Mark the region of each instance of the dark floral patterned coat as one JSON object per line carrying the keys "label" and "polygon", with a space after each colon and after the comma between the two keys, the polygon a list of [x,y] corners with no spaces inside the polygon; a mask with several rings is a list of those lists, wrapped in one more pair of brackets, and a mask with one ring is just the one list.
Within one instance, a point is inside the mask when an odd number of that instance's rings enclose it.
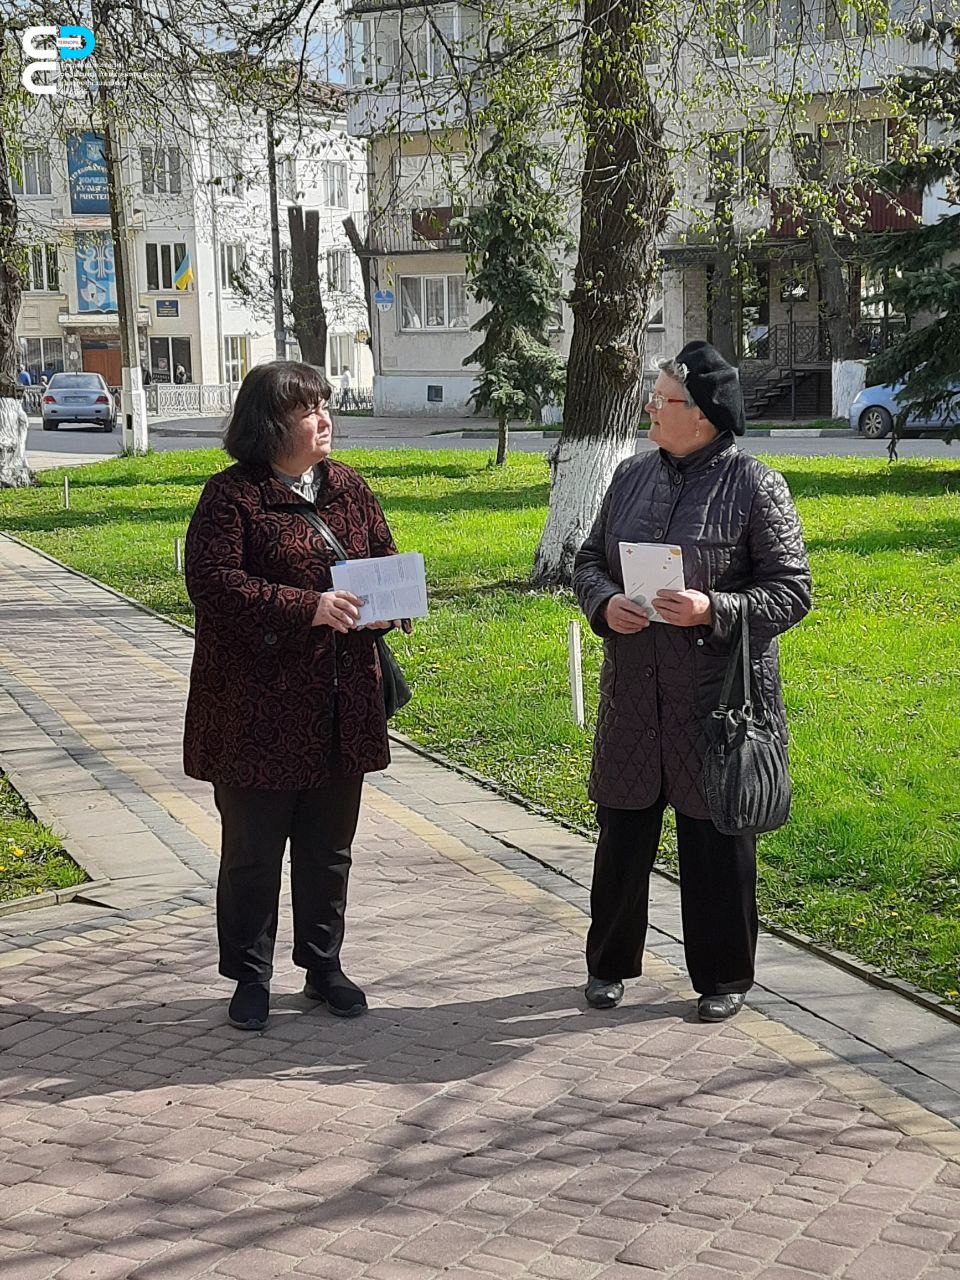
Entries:
{"label": "dark floral patterned coat", "polygon": [[[186,586],[196,610],[196,638],[185,724],[184,769],[191,776],[220,784],[280,790],[307,789],[322,785],[334,772],[351,776],[385,768],[389,762],[386,722],[374,631],[363,630],[341,636],[326,626],[310,626],[322,592],[331,587],[330,568],[337,557],[297,509],[306,506],[303,498],[274,477],[269,467],[258,470],[235,464],[208,480],[189,526],[186,542]],[[329,459],[318,468],[317,512],[353,557],[381,556],[397,552],[379,503],[360,475],[342,463]],[[339,746],[333,742],[336,710]]]}

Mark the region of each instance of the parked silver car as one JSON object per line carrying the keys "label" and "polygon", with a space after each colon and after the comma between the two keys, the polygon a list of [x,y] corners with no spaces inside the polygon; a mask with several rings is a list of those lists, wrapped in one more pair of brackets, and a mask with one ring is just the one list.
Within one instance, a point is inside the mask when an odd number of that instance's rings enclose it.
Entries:
{"label": "parked silver car", "polygon": [[63,422],[97,424],[105,433],[115,430],[117,418],[115,400],[106,382],[100,374],[89,372],[61,372],[53,375],[41,399],[42,426],[45,431],[54,430]]}
{"label": "parked silver car", "polygon": [[[851,405],[849,415],[851,429],[859,432],[868,439],[883,439],[890,435],[894,423],[902,408],[899,399],[903,384],[893,385],[880,384],[868,387],[861,391]],[[954,425],[958,417],[956,406],[949,411],[943,410],[932,420],[921,419],[912,413],[908,418],[904,429],[906,433],[943,432]]]}

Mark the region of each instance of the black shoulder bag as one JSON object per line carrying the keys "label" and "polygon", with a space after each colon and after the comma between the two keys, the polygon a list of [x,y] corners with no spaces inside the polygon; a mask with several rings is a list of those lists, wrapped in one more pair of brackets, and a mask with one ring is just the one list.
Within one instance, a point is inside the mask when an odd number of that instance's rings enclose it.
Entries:
{"label": "black shoulder bag", "polygon": [[[380,664],[385,710],[388,719],[411,700],[412,692],[404,676],[403,672],[383,634],[377,632],[375,640]],[[299,508],[300,512],[311,526],[317,530],[339,559],[345,561],[351,559],[346,550],[326,524],[312,508]]]}
{"label": "black shoulder bag", "polygon": [[[786,747],[777,732],[761,720],[755,720],[751,693],[750,646],[747,602],[740,600],[739,641],[732,649],[717,708],[706,722],[707,748],[702,767],[702,783],[712,822],[722,834],[756,834],[776,830],[785,824],[789,815],[792,792]],[[730,699],[738,669],[741,673],[743,697],[742,707],[730,707]]]}

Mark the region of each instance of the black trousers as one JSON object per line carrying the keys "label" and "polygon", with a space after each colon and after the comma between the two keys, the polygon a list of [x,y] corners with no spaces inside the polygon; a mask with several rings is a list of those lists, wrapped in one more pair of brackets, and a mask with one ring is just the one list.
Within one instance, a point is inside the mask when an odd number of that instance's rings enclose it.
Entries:
{"label": "black trousers", "polygon": [[214,785],[215,800],[222,822],[221,858],[217,892],[217,919],[220,954],[219,973],[238,981],[268,982],[272,976],[283,856],[289,839],[294,932],[293,963],[315,972],[339,970],[352,846],[358,820],[363,776],[335,777],[320,789],[284,791]]}
{"label": "black trousers", "polygon": [[[756,899],[756,837],[722,835],[709,820],[695,819],[676,813],[681,889],[681,906],[685,957],[692,985],[701,996],[747,992],[753,984],[758,922]],[[588,972],[606,979],[639,977],[648,919],[649,881],[660,839],[665,802],[661,800],[647,809],[631,810],[598,807],[599,835],[591,892],[591,924],[586,942]]]}

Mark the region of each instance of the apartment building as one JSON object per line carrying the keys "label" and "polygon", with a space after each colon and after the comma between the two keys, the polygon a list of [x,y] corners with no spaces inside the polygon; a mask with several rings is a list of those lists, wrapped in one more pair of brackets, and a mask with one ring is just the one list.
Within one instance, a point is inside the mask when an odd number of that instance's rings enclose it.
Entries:
{"label": "apartment building", "polygon": [[[833,363],[808,228],[788,193],[797,179],[796,144],[804,150],[808,173],[838,188],[844,183],[851,150],[868,163],[885,160],[897,126],[885,90],[901,67],[932,62],[930,51],[899,36],[880,37],[867,32],[864,18],[831,0],[746,0],[737,50],[716,50],[717,59],[731,76],[757,82],[752,113],[721,112],[718,126],[689,114],[669,122],[672,129],[712,136],[677,173],[678,201],[662,243],[662,287],[648,314],[646,353],[649,363],[697,338],[720,340],[713,273],[731,270],[710,227],[721,202],[732,209],[736,268],[727,323],[755,416],[820,415],[834,408]],[[348,80],[347,132],[368,142],[371,272],[380,303],[374,320],[375,402],[379,413],[467,413],[474,373],[462,363],[477,342],[469,328],[481,314],[466,286],[464,255],[451,222],[461,200],[457,168],[463,165],[463,99],[451,88],[453,60],[462,73],[488,40],[473,6],[452,4],[411,6],[403,0],[359,1],[346,11]],[[860,187],[856,195],[867,210],[856,240],[839,238],[852,316],[864,358],[899,336],[907,322],[878,301],[879,284],[864,261],[863,237],[936,219],[945,208],[941,189],[896,200]],[[771,103],[762,90],[796,82],[807,96],[806,117],[795,127],[802,139],[771,143]],[[914,0],[891,0],[891,29],[914,19]],[[573,320],[564,307],[557,339],[567,350]],[[692,77],[697,69],[692,51],[679,59],[679,75]],[[847,118],[837,118],[837,93],[850,103]],[[788,57],[780,47],[783,32],[793,44]],[[721,191],[716,174],[727,174]]]}
{"label": "apartment building", "polygon": [[[121,144],[123,191],[133,250],[141,363],[154,381],[220,384],[240,381],[250,366],[275,357],[265,123],[252,119],[212,141],[190,126],[162,139],[124,135]],[[102,136],[81,124],[61,140],[51,138],[40,105],[25,123],[20,171],[14,184],[28,257],[18,329],[22,363],[34,380],[62,369],[99,371],[113,385],[120,383],[120,346],[110,210]],[[366,166],[362,147],[347,136],[339,92],[331,88],[330,107],[286,132],[276,149],[282,276],[289,283],[290,255],[287,209],[293,204],[320,212],[320,287],[328,320],[327,372],[333,378],[349,367],[355,386],[369,386],[372,376],[366,301],[359,268],[341,224],[349,213],[362,221],[366,210]],[[290,336],[287,355],[298,358],[297,342]]]}

